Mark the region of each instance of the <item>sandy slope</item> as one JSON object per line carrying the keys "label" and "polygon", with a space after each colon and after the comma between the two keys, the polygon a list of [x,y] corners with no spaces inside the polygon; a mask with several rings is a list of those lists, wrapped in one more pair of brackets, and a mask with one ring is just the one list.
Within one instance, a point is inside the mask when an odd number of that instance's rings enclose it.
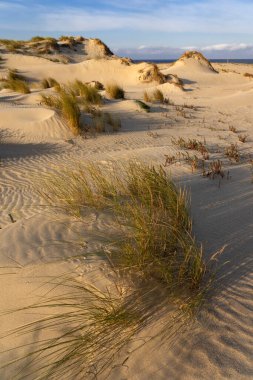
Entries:
{"label": "sandy slope", "polygon": [[[124,366],[115,369],[109,377],[114,380],[133,379],[176,380],[249,379],[253,377],[252,356],[253,313],[252,288],[253,211],[252,206],[253,188],[249,160],[253,155],[253,108],[253,80],[243,77],[244,72],[253,72],[253,68],[244,65],[214,65],[219,74],[211,72],[192,61],[161,68],[164,74],[176,74],[184,80],[186,91],[182,92],[169,84],[159,85],[166,95],[177,104],[193,104],[197,109],[185,109],[184,115],[171,105],[153,105],[151,114],[141,111],[132,99],[141,99],[145,88],[154,88],[156,84],[140,84],[138,80],[139,66],[127,66],[117,61],[93,60],[71,65],[61,65],[38,58],[7,55],[6,67],[16,67],[29,77],[39,79],[51,76],[64,83],[77,78],[85,81],[98,80],[104,83],[113,80],[125,87],[127,100],[106,102],[102,109],[118,116],[122,119],[122,131],[117,134],[99,136],[85,140],[71,136],[65,125],[55,113],[38,105],[38,91],[25,96],[4,91],[0,92],[0,155],[1,159],[0,194],[1,213],[0,226],[0,265],[1,269],[0,284],[2,291],[0,299],[1,310],[23,306],[42,298],[51,287],[47,284],[41,286],[46,276],[57,276],[73,271],[78,276],[87,276],[98,265],[92,261],[85,264],[82,260],[73,257],[83,252],[91,252],[104,243],[96,237],[111,228],[110,221],[100,215],[87,215],[80,240],[80,227],[73,222],[48,213],[43,201],[33,187],[34,183],[39,183],[40,176],[53,170],[59,165],[76,165],[77,161],[97,161],[105,163],[133,158],[140,159],[147,163],[164,164],[164,154],[175,154],[178,150],[171,142],[172,137],[190,137],[205,141],[211,153],[211,158],[221,158],[230,174],[230,180],[223,179],[219,188],[217,179],[213,181],[202,177],[199,171],[192,172],[188,165],[179,161],[167,168],[180,184],[187,187],[191,193],[194,228],[198,241],[203,243],[207,257],[220,248],[227,245],[220,263],[224,264],[218,272],[212,298],[200,315],[193,329],[178,336],[176,341],[169,349],[156,343],[152,346],[145,346],[129,358]],[[21,324],[34,320],[39,317],[23,312],[1,317],[1,334]],[[224,158],[223,149],[231,143],[237,143],[243,157],[239,164],[231,164]],[[0,341],[0,352],[16,345],[31,342],[37,337],[31,335],[27,337],[8,337]],[[19,365],[0,371],[0,379],[7,380],[14,378],[18,371]],[[230,125],[235,126],[240,133],[249,135],[245,144],[238,142],[238,135],[228,130]],[[98,277],[92,278],[96,284],[104,281],[101,272],[96,272]],[[14,359],[16,355],[11,352],[4,355],[2,359]],[[27,375],[28,367],[22,370],[27,379],[34,379]],[[63,239],[69,243],[58,245],[58,241]],[[12,223],[10,213],[16,222]]]}

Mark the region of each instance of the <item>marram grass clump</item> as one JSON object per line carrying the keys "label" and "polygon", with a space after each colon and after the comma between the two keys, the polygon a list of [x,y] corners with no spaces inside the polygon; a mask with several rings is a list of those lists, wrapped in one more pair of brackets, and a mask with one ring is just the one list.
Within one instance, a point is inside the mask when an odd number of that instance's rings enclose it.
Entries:
{"label": "marram grass clump", "polygon": [[67,92],[62,88],[57,95],[41,95],[41,103],[49,107],[57,109],[60,113],[74,134],[78,134],[81,132],[80,117],[81,112],[76,98],[72,95]]}
{"label": "marram grass clump", "polygon": [[137,268],[148,276],[158,278],[168,285],[178,283],[189,288],[198,287],[205,272],[205,267],[202,257],[202,250],[197,245],[192,234],[191,220],[187,208],[188,198],[185,192],[177,189],[173,182],[162,168],[149,167],[143,164],[131,163],[126,167],[116,170],[112,173],[103,170],[101,166],[92,165],[71,171],[62,169],[59,175],[47,178],[41,191],[51,204],[64,208],[69,212],[78,215],[82,215],[82,209],[86,207],[109,208],[113,211],[115,218],[120,224],[129,226],[129,233],[124,232],[124,243],[120,243],[119,254],[113,256],[113,260],[117,265]]}
{"label": "marram grass clump", "polygon": [[[206,279],[206,268],[201,247],[196,244],[192,231],[192,224],[188,209],[188,197],[186,192],[178,189],[163,169],[134,162],[124,166],[118,165],[109,170],[97,164],[77,165],[74,169],[58,168],[57,173],[46,176],[38,182],[39,193],[50,205],[77,217],[82,221],[87,210],[108,213],[119,232],[117,239],[105,230],[105,240],[111,248],[110,252],[106,251],[103,258],[108,261],[111,284],[102,290],[88,283],[76,279],[74,275],[52,280],[52,288],[61,287],[60,295],[51,297],[25,309],[37,311],[47,307],[47,316],[14,331],[20,334],[39,331],[57,331],[58,335],[54,338],[36,342],[38,347],[27,355],[37,366],[32,375],[39,379],[83,378],[87,379],[110,375],[117,357],[129,343],[139,339],[147,327],[155,324],[157,328],[154,336],[150,336],[147,341],[157,338],[165,340],[178,335],[178,330],[188,324],[202,303],[209,284]],[[48,315],[50,308],[53,314]]]}
{"label": "marram grass clump", "polygon": [[28,84],[25,80],[24,76],[19,73],[17,69],[9,69],[8,72],[7,77],[3,82],[3,88],[9,89],[13,91],[22,93],[26,94],[30,93],[30,89]]}
{"label": "marram grass clump", "polygon": [[74,82],[69,85],[70,92],[74,95],[80,97],[80,103],[86,103],[96,105],[101,105],[102,101],[102,98],[98,91],[97,87],[92,87],[86,84],[85,84],[79,80],[75,80]]}
{"label": "marram grass clump", "polygon": [[123,88],[116,84],[112,84],[107,84],[105,88],[107,95],[112,99],[124,99],[125,97],[125,93],[123,89]]}

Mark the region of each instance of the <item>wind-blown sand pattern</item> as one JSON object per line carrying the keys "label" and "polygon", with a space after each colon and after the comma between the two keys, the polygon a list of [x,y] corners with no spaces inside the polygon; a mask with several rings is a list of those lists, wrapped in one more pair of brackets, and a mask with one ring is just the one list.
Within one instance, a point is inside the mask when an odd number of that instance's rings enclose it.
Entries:
{"label": "wind-blown sand pattern", "polygon": [[[172,83],[145,82],[140,79],[140,72],[149,68],[150,64],[125,64],[118,57],[87,60],[75,63],[63,64],[49,61],[42,58],[17,54],[3,54],[4,62],[0,68],[0,75],[5,75],[7,68],[16,68],[27,78],[38,81],[51,76],[61,83],[67,83],[77,78],[85,82],[98,81],[105,85],[113,81],[124,87],[126,100],[108,100],[100,107],[104,111],[121,118],[122,128],[117,134],[101,134],[85,139],[79,136],[75,137],[57,112],[40,104],[40,93],[53,93],[53,89],[43,90],[34,87],[30,94],[23,95],[6,90],[0,90],[0,205],[0,265],[1,269],[0,284],[1,291],[0,304],[1,311],[23,307],[44,298],[51,288],[49,284],[42,285],[47,276],[59,277],[65,273],[74,272],[78,278],[91,278],[97,284],[104,281],[102,271],[93,271],[101,264],[92,258],[86,261],[77,256],[85,249],[88,253],[103,245],[103,241],[93,237],[105,234],[112,227],[107,217],[91,212],[85,220],[85,230],[80,237],[80,226],[67,218],[63,219],[49,211],[39,193],[34,190],[34,186],[43,174],[53,172],[57,166],[65,165],[69,168],[79,162],[98,162],[108,166],[112,162],[124,162],[130,159],[138,159],[150,164],[164,165],[165,155],[176,156],[181,149],[172,142],[173,138],[194,138],[206,143],[212,160],[222,159],[224,171],[229,171],[228,178],[210,180],[201,176],[201,169],[194,170],[183,160],[177,159],[165,169],[170,171],[176,182],[190,191],[194,230],[198,242],[202,243],[207,257],[225,246],[224,252],[219,259],[219,267],[210,299],[202,310],[191,330],[182,333],[170,347],[159,347],[159,342],[142,347],[131,355],[126,352],[122,366],[114,366],[109,379],[154,380],[172,379],[176,380],[249,379],[253,378],[253,302],[252,298],[253,222],[252,199],[253,195],[252,172],[253,146],[253,80],[242,75],[246,72],[253,74],[253,69],[250,65],[234,64],[213,64],[215,71],[200,57],[186,55],[173,65],[159,65],[162,75],[176,74],[183,82],[183,88]],[[15,360],[16,352],[6,350],[24,344],[32,344],[38,337],[35,332],[25,336],[8,336],[0,340],[0,352],[4,351],[1,361]],[[42,316],[25,311],[1,316],[1,336],[6,335],[9,330],[37,319]],[[151,104],[151,113],[145,113],[133,100],[143,98],[143,91],[151,92],[156,88],[160,89],[166,98],[175,104]],[[29,375],[29,364],[24,368],[18,363],[0,370],[0,379],[14,379],[22,368],[24,379],[34,379],[34,375]],[[239,162],[229,161],[223,150],[231,144],[237,144],[241,157]],[[245,143],[238,141],[239,134],[247,135]],[[40,339],[47,338],[46,333],[38,332]],[[228,126],[235,126],[237,133],[231,131]],[[24,355],[31,347],[23,347]]]}

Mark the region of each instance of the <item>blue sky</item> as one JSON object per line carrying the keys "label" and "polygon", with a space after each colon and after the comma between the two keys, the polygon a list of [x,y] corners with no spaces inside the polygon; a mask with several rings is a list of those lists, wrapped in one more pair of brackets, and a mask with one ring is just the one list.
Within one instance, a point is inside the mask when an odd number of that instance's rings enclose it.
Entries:
{"label": "blue sky", "polygon": [[58,36],[62,34],[80,35],[101,38],[117,54],[129,56],[136,58],[175,58],[184,50],[192,48],[203,51],[209,58],[253,58],[253,0],[96,0],[11,0],[0,1],[0,37],[5,38],[27,39],[35,35],[45,35]]}

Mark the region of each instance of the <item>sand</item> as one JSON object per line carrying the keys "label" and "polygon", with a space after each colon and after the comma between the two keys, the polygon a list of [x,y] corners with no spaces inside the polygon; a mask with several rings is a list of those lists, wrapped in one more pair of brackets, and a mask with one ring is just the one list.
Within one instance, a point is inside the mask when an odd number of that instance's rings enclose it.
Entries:
{"label": "sand", "polygon": [[[171,84],[141,83],[139,79],[139,71],[145,69],[146,64],[125,66],[119,59],[88,60],[83,62],[65,65],[48,61],[42,58],[12,54],[5,54],[5,61],[0,70],[4,74],[8,67],[17,68],[30,80],[39,80],[50,76],[63,83],[78,79],[85,81],[97,80],[105,84],[113,81],[123,86],[126,93],[126,100],[107,100],[101,109],[119,117],[122,123],[122,130],[115,134],[106,134],[87,139],[73,136],[67,126],[55,112],[39,105],[40,89],[34,87],[31,94],[22,95],[5,90],[0,91],[0,205],[0,269],[0,282],[1,336],[5,335],[11,329],[38,319],[39,315],[23,312],[5,315],[4,311],[25,306],[42,299],[49,293],[50,285],[44,283],[47,276],[57,277],[70,272],[80,278],[88,278],[101,263],[92,261],[85,262],[76,256],[83,252],[89,252],[103,245],[103,239],[94,238],[100,230],[104,233],[111,228],[110,221],[94,212],[87,216],[80,241],[80,227],[71,219],[62,217],[49,211],[45,206],[45,202],[33,188],[43,174],[52,172],[57,165],[74,165],[78,162],[99,162],[103,164],[137,158],[147,163],[163,165],[166,154],[175,155],[179,149],[171,141],[172,137],[196,138],[207,143],[212,159],[222,159],[225,171],[229,171],[229,179],[213,180],[202,177],[201,170],[192,171],[189,165],[178,161],[166,168],[178,184],[188,189],[191,196],[191,210],[196,238],[203,246],[207,258],[222,247],[226,246],[221,257],[211,300],[207,302],[190,331],[182,332],[171,347],[159,346],[159,342],[141,348],[128,357],[126,365],[115,368],[109,378],[113,380],[142,380],[249,379],[253,378],[252,353],[253,349],[252,286],[253,215],[252,200],[253,192],[251,160],[253,156],[253,80],[242,75],[246,72],[253,74],[253,66],[238,64],[214,64],[215,72],[193,59],[178,62],[174,66],[161,64],[161,72],[166,75],[175,74],[183,80],[185,91]],[[172,105],[152,104],[150,113],[146,113],[137,106],[133,99],[142,99],[144,90],[151,91],[158,87],[176,105],[193,105],[195,108],[184,108],[184,113]],[[38,337],[31,333],[27,336],[8,336],[0,340],[0,352],[16,346],[33,342]],[[224,147],[236,142],[242,157],[239,163],[231,163],[224,156]],[[0,378],[4,380],[13,379],[20,369],[19,363],[9,368],[0,369]],[[1,362],[15,359],[15,351],[2,354]],[[26,379],[34,379],[27,366],[21,370]],[[95,284],[103,282],[103,274],[99,273],[92,277]],[[238,141],[238,134],[248,135],[245,143]],[[235,126],[239,133],[230,132],[229,126]],[[46,335],[41,332],[39,337],[43,339]],[[69,243],[59,244],[60,239]],[[23,354],[29,348],[23,347]]]}

